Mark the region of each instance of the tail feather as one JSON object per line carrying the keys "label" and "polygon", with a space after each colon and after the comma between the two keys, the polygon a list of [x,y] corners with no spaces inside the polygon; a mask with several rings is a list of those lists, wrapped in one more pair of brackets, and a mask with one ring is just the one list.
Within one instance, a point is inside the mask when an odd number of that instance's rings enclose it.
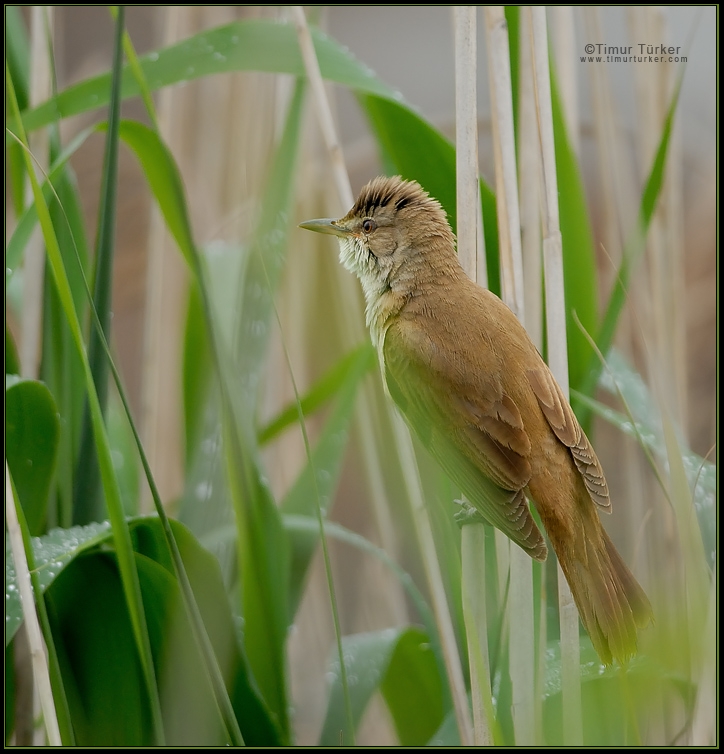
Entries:
{"label": "tail feather", "polygon": [[637,628],[644,628],[652,621],[652,609],[649,601],[644,591],[626,565],[607,534],[603,531],[603,539],[608,557],[625,594]]}
{"label": "tail feather", "polygon": [[568,581],[582,621],[590,637],[594,647],[605,664],[611,664],[613,659],[623,663],[637,652],[637,628],[643,628],[650,622],[652,615],[651,606],[643,590],[620,556],[607,534],[601,526],[600,537],[580,537],[577,547],[572,551],[558,552],[561,564]]}

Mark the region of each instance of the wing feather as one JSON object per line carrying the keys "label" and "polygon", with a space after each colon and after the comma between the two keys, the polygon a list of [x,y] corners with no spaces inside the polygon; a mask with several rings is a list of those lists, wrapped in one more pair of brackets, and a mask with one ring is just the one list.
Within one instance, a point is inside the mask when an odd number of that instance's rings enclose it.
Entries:
{"label": "wing feather", "polygon": [[420,348],[420,329],[407,338],[401,328],[394,325],[387,330],[384,342],[385,377],[390,394],[426,448],[443,469],[460,487],[465,496],[488,522],[498,528],[536,559],[544,560],[547,553],[545,542],[531,514],[523,491],[531,476],[529,457],[531,447],[518,407],[505,394],[489,397],[485,391],[472,385],[456,384],[451,374],[460,374],[450,369],[442,377],[439,350]]}
{"label": "wing feather", "polygon": [[570,450],[577,468],[582,477],[591,498],[596,505],[607,513],[611,511],[610,497],[602,468],[592,447],[576,418],[574,413],[548,368],[543,366],[536,369],[528,370],[527,375],[531,386],[546,419],[556,435]]}

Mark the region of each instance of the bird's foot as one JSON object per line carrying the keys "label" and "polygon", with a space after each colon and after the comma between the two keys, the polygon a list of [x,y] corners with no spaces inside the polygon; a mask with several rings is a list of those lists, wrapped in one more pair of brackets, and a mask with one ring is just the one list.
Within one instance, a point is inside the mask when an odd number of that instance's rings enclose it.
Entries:
{"label": "bird's foot", "polygon": [[467,501],[463,499],[453,501],[461,508],[454,514],[454,518],[459,527],[472,523],[483,524],[487,522],[477,509]]}

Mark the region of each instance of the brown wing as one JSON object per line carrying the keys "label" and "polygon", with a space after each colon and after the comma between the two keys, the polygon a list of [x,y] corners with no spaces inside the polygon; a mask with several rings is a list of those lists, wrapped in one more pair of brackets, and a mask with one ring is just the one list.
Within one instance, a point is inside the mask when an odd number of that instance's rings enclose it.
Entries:
{"label": "brown wing", "polygon": [[609,494],[603,471],[594,451],[555,379],[547,367],[543,366],[526,372],[531,386],[546,419],[556,435],[570,450],[577,468],[583,479],[591,498],[596,505],[608,513],[612,512]]}
{"label": "brown wing", "polygon": [[[532,475],[529,459],[531,448],[518,408],[508,396],[482,382],[468,381],[461,375],[475,374],[471,368],[454,368],[450,355],[426,341],[429,337],[412,322],[394,323],[386,333],[384,345],[385,376],[390,393],[408,422],[431,454],[486,520],[498,528],[536,559],[544,560],[547,552],[544,540],[530,513],[523,490]],[[454,359],[465,358],[460,353]]]}

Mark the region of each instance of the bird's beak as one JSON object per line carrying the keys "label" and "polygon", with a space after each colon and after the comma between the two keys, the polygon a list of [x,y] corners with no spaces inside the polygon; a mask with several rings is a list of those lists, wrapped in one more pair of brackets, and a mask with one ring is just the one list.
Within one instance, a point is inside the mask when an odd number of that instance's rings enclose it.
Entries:
{"label": "bird's beak", "polygon": [[350,235],[350,231],[338,225],[338,221],[330,219],[314,219],[299,224],[299,227],[320,233],[332,235],[340,237],[346,237]]}

